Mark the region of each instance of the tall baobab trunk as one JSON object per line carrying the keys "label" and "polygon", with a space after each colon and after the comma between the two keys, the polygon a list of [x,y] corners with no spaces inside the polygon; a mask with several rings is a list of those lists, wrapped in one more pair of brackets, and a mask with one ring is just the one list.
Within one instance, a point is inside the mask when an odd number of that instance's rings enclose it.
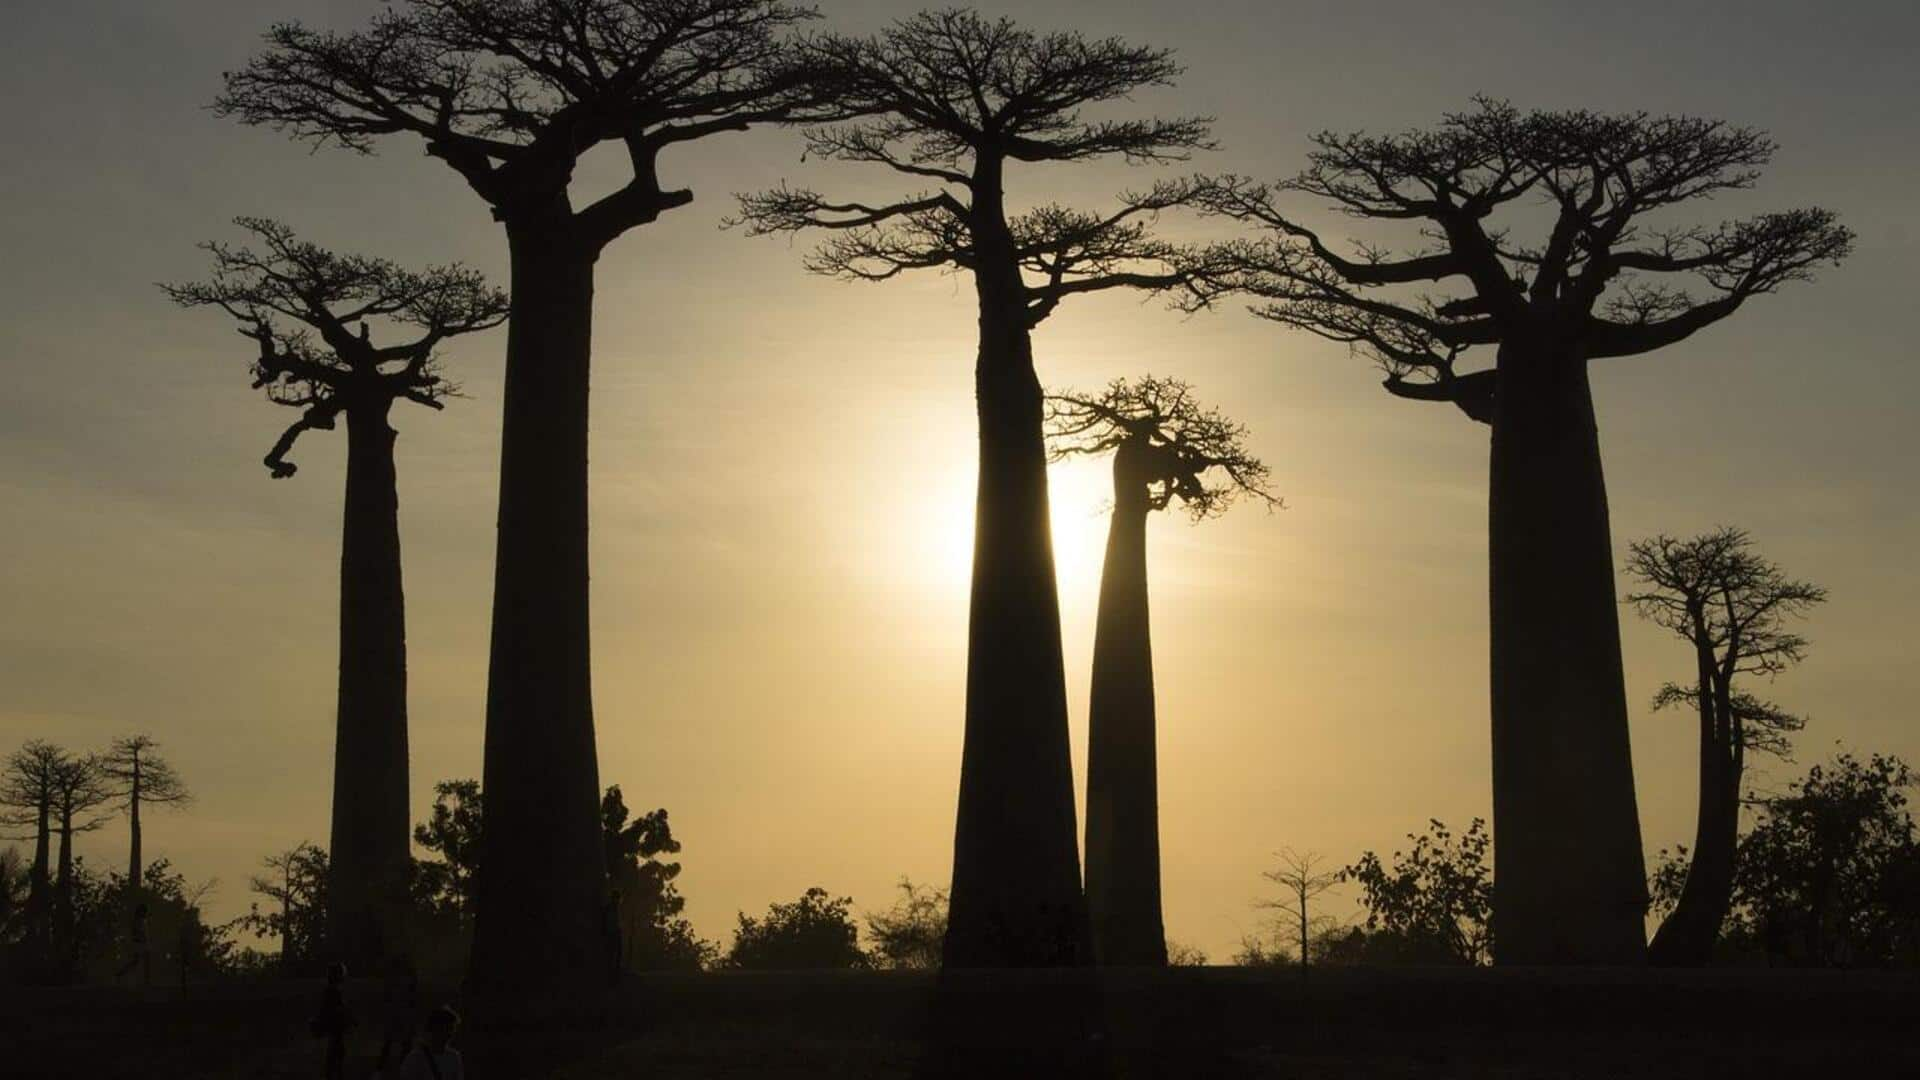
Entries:
{"label": "tall baobab trunk", "polygon": [[58,876],[53,888],[51,941],[54,951],[54,969],[63,979],[71,974],[75,953],[76,914],[74,901],[73,812],[63,808],[59,814]]}
{"label": "tall baobab trunk", "polygon": [[1635,964],[1645,962],[1644,913],[1647,901],[1630,750],[1606,493],[1585,358],[1567,351],[1509,342],[1500,346],[1491,451],[1490,544],[1492,740],[1495,835],[1494,925],[1496,958],[1503,964]]}
{"label": "tall baobab trunk", "polygon": [[987,160],[976,175],[974,234],[981,256],[975,271],[980,337],[976,368],[979,464],[970,610],[966,714],[948,928],[942,960],[947,967],[1066,966],[1091,962],[1091,945],[1080,878],[1057,590],[1051,543],[1042,390],[1034,369],[1024,295],[999,204],[998,163]]}
{"label": "tall baobab trunk", "polygon": [[51,801],[43,796],[37,805],[35,848],[32,866],[30,871],[27,904],[27,933],[38,949],[44,950],[51,938],[52,880],[50,871],[52,819]]}
{"label": "tall baobab trunk", "polygon": [[557,985],[586,986],[605,966],[600,915],[606,890],[590,680],[588,580],[588,387],[595,252],[569,238],[563,219],[508,223],[512,281],[505,383],[496,571],[483,772],[483,841],[470,978],[479,988],[524,996]]}
{"label": "tall baobab trunk", "polygon": [[377,966],[388,954],[405,951],[405,907],[410,863],[405,621],[394,455],[395,433],[388,423],[389,397],[348,403],[348,457],[342,540],[338,706],[328,883],[327,931],[330,951],[351,965]]}
{"label": "tall baobab trunk", "polygon": [[1161,901],[1157,797],[1156,722],[1146,557],[1146,526],[1150,511],[1145,440],[1131,439],[1120,445],[1114,457],[1114,505],[1102,573],[1090,694],[1086,846],[1086,895],[1096,954],[1101,964],[1117,966],[1165,966],[1167,957]]}
{"label": "tall baobab trunk", "polygon": [[1713,684],[1713,656],[1707,647],[1697,646],[1701,654],[1698,690],[1700,738],[1699,792],[1694,850],[1679,900],[1658,928],[1648,950],[1651,961],[1664,966],[1704,966],[1711,960],[1713,949],[1731,906],[1738,841],[1739,794],[1743,764],[1735,745],[1735,724],[1728,696]]}
{"label": "tall baobab trunk", "polygon": [[141,768],[139,758],[136,754],[131,764],[132,775],[129,780],[129,809],[130,843],[127,881],[130,896],[138,896],[142,888],[143,876],[142,830],[140,817],[141,787]]}

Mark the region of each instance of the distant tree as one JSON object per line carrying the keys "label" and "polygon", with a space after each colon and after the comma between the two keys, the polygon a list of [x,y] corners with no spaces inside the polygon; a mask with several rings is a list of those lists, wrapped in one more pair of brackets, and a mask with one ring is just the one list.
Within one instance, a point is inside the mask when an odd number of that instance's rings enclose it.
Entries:
{"label": "distant tree", "polygon": [[1721,528],[1685,541],[1662,535],[1631,544],[1626,569],[1638,588],[1626,598],[1639,614],[1691,644],[1696,675],[1690,684],[1665,683],[1654,697],[1656,709],[1678,704],[1692,709],[1698,720],[1698,804],[1695,841],[1684,886],[1653,938],[1649,955],[1655,963],[1692,966],[1707,964],[1732,901],[1742,791],[1748,750],[1785,757],[1790,748],[1788,736],[1802,727],[1804,720],[1735,686],[1745,676],[1771,678],[1802,659],[1807,642],[1787,625],[1827,597],[1821,586],[1788,578],[1777,565],[1753,552],[1748,534],[1738,528]]}
{"label": "distant tree", "polygon": [[718,947],[698,937],[682,914],[686,903],[675,884],[682,865],[662,861],[657,856],[679,854],[682,845],[672,836],[667,810],[657,809],[632,820],[619,785],[608,787],[602,799],[602,825],[610,883],[620,893],[619,919],[622,933],[623,963],[633,970],[699,970],[712,964]]}
{"label": "distant tree", "polygon": [[1263,872],[1262,876],[1281,890],[1281,898],[1261,901],[1258,906],[1277,912],[1287,925],[1288,930],[1296,935],[1299,962],[1304,970],[1311,963],[1313,941],[1337,924],[1325,915],[1315,916],[1312,912],[1314,901],[1342,882],[1342,871],[1325,868],[1325,857],[1311,851],[1305,852],[1285,847],[1276,853],[1277,865],[1274,870]]}
{"label": "distant tree", "polygon": [[115,797],[121,799],[130,827],[130,850],[127,877],[129,896],[140,895],[143,861],[141,811],[144,805],[177,806],[190,801],[192,796],[184,781],[170,763],[154,752],[157,744],[149,735],[137,734],[116,739],[99,761],[101,770]]}
{"label": "distant tree", "polygon": [[[348,441],[340,573],[340,643],[331,839],[330,934],[333,951],[354,964],[372,965],[405,941],[409,811],[405,622],[391,406],[402,399],[439,410],[455,389],[442,373],[438,348],[450,338],[495,327],[507,317],[507,298],[472,270],[446,265],[414,273],[382,259],[338,255],[298,239],[286,225],[259,218],[238,218],[235,223],[252,235],[258,249],[207,243],[214,271],[207,281],[162,286],[179,305],[216,307],[240,322],[240,333],[257,344],[252,381],[276,404],[302,410],[264,459],[274,478],[292,476],[297,468],[285,458],[303,431],[333,428],[344,414]],[[370,327],[376,320],[395,341],[376,345]]]}
{"label": "distant tree", "polygon": [[415,825],[413,841],[439,858],[415,861],[414,873],[416,902],[433,911],[454,916],[464,928],[471,928],[475,899],[475,882],[480,864],[483,815],[483,801],[479,781],[468,778],[436,782],[434,803],[428,821]]}
{"label": "distant tree", "polygon": [[[1501,961],[1519,964],[1639,963],[1646,957],[1644,873],[1631,761],[1607,501],[1589,375],[1589,363],[1671,347],[1762,296],[1847,256],[1854,236],[1826,209],[1791,210],[1710,227],[1672,222],[1675,207],[1752,186],[1776,147],[1760,132],[1699,118],[1520,109],[1483,98],[1433,128],[1392,135],[1321,133],[1304,172],[1275,185],[1228,177],[1207,190],[1210,208],[1258,227],[1263,236],[1240,247],[1232,284],[1262,300],[1257,315],[1349,346],[1382,365],[1387,391],[1404,398],[1449,403],[1491,428],[1490,559],[1493,782]],[[1320,199],[1344,216],[1419,228],[1411,255],[1364,243],[1345,255],[1278,200],[1283,193]],[[1482,346],[1496,353],[1491,367],[1462,371],[1461,356]],[[1551,224],[1536,238],[1521,233],[1533,220]]]}
{"label": "distant tree", "polygon": [[1814,766],[1784,794],[1757,800],[1758,820],[1739,848],[1730,934],[1739,945],[1783,963],[1822,966],[1920,965],[1920,844],[1906,794],[1916,780],[1906,763],[1890,755],[1872,754],[1865,760],[1844,751],[1828,763]]}
{"label": "distant tree", "polygon": [[739,912],[736,934],[725,959],[726,966],[738,969],[773,970],[864,968],[871,962],[857,944],[858,930],[851,917],[851,898],[832,898],[823,888],[809,888],[799,899],[791,903],[770,905],[768,914],[759,921]]}
{"label": "distant tree", "polygon": [[160,973],[180,977],[182,965],[204,977],[225,974],[231,963],[234,947],[228,927],[206,927],[201,921],[199,906],[215,885],[210,881],[193,886],[163,858],[144,866],[138,890],[123,873],[93,874],[79,858],[75,867],[76,956],[82,971],[92,978],[106,980],[125,973],[136,946],[132,939],[133,913],[140,904],[148,909],[143,919],[148,957],[145,974]]}
{"label": "distant tree", "polygon": [[56,952],[56,970],[62,978],[70,976],[77,943],[75,858],[73,848],[75,834],[96,830],[106,823],[108,815],[97,812],[113,798],[97,758],[90,755],[83,757],[64,757],[52,767],[53,790],[52,813],[58,841],[58,873],[53,885],[52,904],[52,939]]}
{"label": "distant tree", "polygon": [[1195,522],[1223,513],[1240,496],[1278,504],[1266,489],[1267,466],[1244,450],[1246,429],[1214,410],[1201,407],[1184,382],[1147,376],[1131,383],[1119,378],[1097,395],[1060,391],[1047,396],[1046,426],[1052,459],[1112,453],[1114,502],[1100,588],[1090,696],[1086,842],[1086,897],[1099,962],[1122,966],[1163,966],[1167,963],[1160,883],[1155,700],[1145,533],[1149,514],[1179,504]]}
{"label": "distant tree", "polygon": [[[595,263],[612,240],[692,201],[693,193],[661,185],[659,155],[684,143],[766,122],[835,115],[821,106],[822,86],[791,62],[786,32],[815,15],[811,9],[779,0],[399,0],[383,7],[364,30],[341,33],[285,22],[270,28],[265,50],[228,76],[215,112],[365,154],[389,135],[417,141],[463,179],[504,227],[510,256],[513,317],[507,344],[498,535],[484,769],[493,844],[481,883],[483,913],[475,936],[472,977],[485,988],[531,995],[596,969],[602,961],[600,910],[607,892],[594,813],[599,790],[590,695],[587,522],[588,381]],[[605,143],[624,149],[631,173],[626,183],[576,209],[572,182],[580,159]]]}
{"label": "distant tree", "polygon": [[291,849],[264,858],[266,873],[250,877],[250,889],[279,908],[263,912],[257,902],[233,925],[256,936],[278,940],[280,969],[287,973],[310,973],[329,955],[326,949],[327,916],[327,891],[331,881],[328,852],[310,843],[302,843]]}
{"label": "distant tree", "polygon": [[1406,852],[1393,852],[1391,867],[1370,850],[1341,874],[1361,887],[1367,936],[1385,935],[1371,946],[1373,955],[1396,951],[1401,959],[1415,962],[1477,965],[1489,962],[1493,954],[1492,916],[1493,886],[1486,861],[1491,841],[1483,820],[1475,818],[1467,832],[1456,837],[1441,821],[1431,820],[1426,834],[1408,834],[1414,845]]}
{"label": "distant tree", "polygon": [[44,740],[32,739],[8,756],[0,771],[0,824],[27,829],[35,844],[28,872],[28,889],[23,912],[25,938],[43,961],[51,943],[53,879],[52,872],[52,840],[55,829],[55,804],[61,771],[72,756],[68,752]]}
{"label": "distant tree", "polygon": [[930,886],[917,885],[904,875],[896,885],[900,893],[892,907],[882,912],[870,912],[865,917],[870,955],[876,967],[897,970],[932,970],[939,969],[947,926],[948,894],[946,890]]}
{"label": "distant tree", "polygon": [[740,220],[753,235],[825,230],[831,237],[805,261],[809,271],[846,280],[881,281],[915,269],[965,272],[975,287],[980,325],[975,377],[979,454],[965,723],[946,964],[961,967],[1046,966],[1092,962],[1091,941],[1081,892],[1055,572],[1051,548],[1041,390],[1030,336],[1064,299],[1111,289],[1181,289],[1197,271],[1195,254],[1153,235],[1154,215],[1191,200],[1190,186],[1171,182],[1121,197],[1116,210],[1095,212],[1055,205],[1010,213],[1005,196],[1008,164],[1087,162],[1110,157],[1141,164],[1177,160],[1209,144],[1207,121],[1193,118],[1095,120],[1082,112],[1173,81],[1181,70],[1168,51],[1067,33],[1040,34],[965,10],[947,9],[910,15],[871,37],[824,35],[805,42],[808,60],[831,72],[846,108],[861,120],[806,131],[808,156],[884,166],[922,188],[892,200],[836,199],[789,186],[742,197]]}
{"label": "distant tree", "polygon": [[26,931],[27,900],[30,887],[30,865],[17,848],[10,846],[0,850],[0,951],[9,948],[20,942]]}
{"label": "distant tree", "polygon": [[1270,940],[1257,934],[1244,935],[1231,960],[1232,965],[1246,967],[1280,967],[1289,966],[1297,962],[1297,958],[1284,941]]}

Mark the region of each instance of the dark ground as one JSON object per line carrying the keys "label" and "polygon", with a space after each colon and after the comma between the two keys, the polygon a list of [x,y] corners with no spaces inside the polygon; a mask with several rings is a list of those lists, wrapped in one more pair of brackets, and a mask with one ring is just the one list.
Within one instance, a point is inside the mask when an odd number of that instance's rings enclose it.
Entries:
{"label": "dark ground", "polygon": [[[1484,1077],[1920,1077],[1920,976],[1909,974],[1761,971],[1667,972],[1404,969],[1315,971],[1308,981],[1287,970],[1213,968],[1107,972],[975,972],[954,976],[881,973],[770,973],[636,978],[612,997],[563,1010],[561,1020],[536,1025],[526,1013],[500,1023],[476,1014],[459,1039],[472,1078],[729,1077]],[[137,990],[96,988],[0,992],[0,1076],[26,1078],[318,1077],[321,1045],[304,1031],[320,992],[312,982]],[[361,1018],[350,1077],[365,1077],[378,1039],[380,988],[372,982],[349,986],[349,1001]]]}

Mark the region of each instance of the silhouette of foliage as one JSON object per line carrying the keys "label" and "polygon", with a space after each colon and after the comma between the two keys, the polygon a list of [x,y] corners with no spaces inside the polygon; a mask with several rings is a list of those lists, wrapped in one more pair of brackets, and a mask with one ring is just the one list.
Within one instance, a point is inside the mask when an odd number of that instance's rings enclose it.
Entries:
{"label": "silhouette of foliage", "polygon": [[328,853],[318,846],[304,842],[291,849],[263,858],[266,873],[250,877],[250,889],[274,907],[262,912],[259,901],[252,904],[248,913],[235,920],[234,927],[257,937],[276,939],[279,947],[279,966],[284,973],[315,974],[329,958],[326,947],[328,872]]}
{"label": "silhouette of foliage", "polygon": [[27,918],[27,899],[29,894],[31,870],[29,860],[22,855],[18,849],[11,846],[0,850],[0,951],[17,944],[25,934]]}
{"label": "silhouette of foliage", "polygon": [[681,916],[686,902],[673,883],[682,870],[679,862],[665,863],[655,856],[680,853],[681,845],[672,835],[666,809],[658,809],[629,821],[630,814],[619,785],[612,785],[603,796],[601,811],[611,887],[619,891],[624,965],[634,970],[700,970],[715,963],[719,947],[696,936],[689,921]]}
{"label": "silhouette of foliage", "polygon": [[1281,503],[1267,488],[1268,466],[1243,448],[1248,429],[1214,409],[1200,406],[1186,382],[1148,375],[1134,381],[1115,379],[1101,394],[1089,395],[1066,390],[1048,393],[1047,428],[1051,460],[1059,461],[1073,456],[1107,454],[1135,440],[1148,449],[1143,458],[1150,476],[1149,508],[1160,511],[1178,500],[1195,521],[1224,513],[1239,496],[1252,497],[1274,507]]}
{"label": "silhouette of foliage", "polygon": [[1208,954],[1200,948],[1181,942],[1169,941],[1167,948],[1167,962],[1170,967],[1203,967],[1209,964]]}
{"label": "silhouette of foliage", "polygon": [[[253,236],[260,250],[214,242],[201,245],[213,258],[214,274],[205,281],[161,285],[170,298],[184,307],[215,306],[241,323],[239,332],[259,346],[252,370],[254,382],[274,403],[302,410],[302,416],[279,439],[264,460],[274,478],[293,476],[298,466],[285,459],[301,432],[335,427],[335,417],[358,404],[384,405],[399,398],[440,410],[458,388],[445,378],[436,349],[446,338],[496,327],[508,317],[507,296],[487,286],[480,273],[452,264],[414,273],[384,259],[336,254],[298,238],[289,227],[267,218],[239,217],[234,223]],[[373,345],[369,320],[382,320],[413,333],[408,339],[386,346]]]}
{"label": "silhouette of foliage", "polygon": [[[1642,113],[1611,115],[1582,110],[1524,112],[1503,101],[1477,97],[1471,110],[1446,115],[1437,128],[1394,135],[1320,133],[1307,168],[1291,179],[1269,184],[1228,175],[1202,188],[1206,208],[1262,228],[1263,238],[1237,245],[1231,285],[1262,299],[1255,315],[1348,345],[1382,365],[1388,391],[1409,399],[1451,402],[1477,421],[1492,423],[1493,370],[1457,371],[1460,354],[1549,324],[1593,359],[1644,353],[1676,343],[1761,296],[1845,258],[1854,238],[1831,211],[1800,208],[1712,226],[1655,224],[1647,219],[1677,205],[1751,187],[1777,148],[1763,133],[1714,120]],[[1275,201],[1289,192],[1321,199],[1346,217],[1425,224],[1424,243],[1406,254],[1366,243],[1345,256]],[[1494,215],[1512,213],[1528,199],[1547,207],[1552,224],[1544,238],[1520,239]],[[1396,297],[1405,287],[1457,282],[1463,292]]]}
{"label": "silhouette of foliage", "polygon": [[150,806],[178,806],[191,801],[192,796],[184,781],[170,763],[156,752],[157,742],[144,733],[114,739],[109,750],[99,757],[99,768],[114,797],[123,800],[122,807],[129,820],[130,834],[129,876],[135,892],[140,886],[137,876],[146,865],[142,848],[141,809]]}
{"label": "silhouette of foliage", "polygon": [[1277,868],[1261,875],[1281,890],[1281,899],[1260,901],[1258,907],[1276,912],[1280,932],[1294,934],[1297,948],[1295,959],[1304,966],[1312,962],[1314,942],[1337,927],[1339,922],[1327,915],[1313,915],[1314,900],[1344,881],[1343,871],[1323,869],[1325,858],[1317,853],[1285,848],[1276,853]]}
{"label": "silhouette of foliage", "polygon": [[474,906],[474,885],[481,855],[482,797],[479,781],[471,779],[438,781],[429,820],[415,826],[413,841],[439,858],[415,860],[415,899],[430,911],[454,914],[469,928]]}
{"label": "silhouette of foliage", "polygon": [[896,885],[900,892],[892,907],[882,912],[866,914],[867,935],[871,944],[868,950],[875,967],[897,970],[932,970],[940,968],[943,943],[947,926],[948,895],[946,890],[914,883],[904,875]]}
{"label": "silhouette of foliage", "polygon": [[757,920],[739,912],[736,933],[725,959],[726,966],[737,969],[776,970],[863,968],[870,965],[870,960],[857,944],[858,930],[851,917],[851,898],[832,898],[823,888],[809,888],[796,902],[771,904],[765,917]]}
{"label": "silhouette of foliage", "polygon": [[1372,959],[1397,951],[1403,961],[1479,965],[1490,961],[1492,946],[1491,910],[1492,890],[1488,860],[1491,838],[1482,819],[1475,818],[1466,833],[1457,836],[1440,821],[1431,820],[1426,834],[1408,834],[1414,845],[1405,852],[1393,852],[1391,867],[1369,850],[1342,872],[1344,878],[1361,886],[1367,936],[1384,935],[1383,940],[1369,945]]}

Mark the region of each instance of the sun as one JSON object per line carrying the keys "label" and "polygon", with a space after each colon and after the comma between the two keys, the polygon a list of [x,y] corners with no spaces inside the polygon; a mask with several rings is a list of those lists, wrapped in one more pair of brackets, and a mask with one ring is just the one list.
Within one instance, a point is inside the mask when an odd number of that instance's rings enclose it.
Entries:
{"label": "sun", "polygon": [[[1069,597],[1097,590],[1105,543],[1111,484],[1101,462],[1076,460],[1052,465],[1049,470],[1050,518],[1057,581],[1064,607]],[[912,509],[917,542],[907,548],[906,557],[922,560],[913,575],[929,587],[965,595],[971,581],[977,476],[974,463],[970,460],[946,468],[936,482],[925,485],[920,503]]]}

